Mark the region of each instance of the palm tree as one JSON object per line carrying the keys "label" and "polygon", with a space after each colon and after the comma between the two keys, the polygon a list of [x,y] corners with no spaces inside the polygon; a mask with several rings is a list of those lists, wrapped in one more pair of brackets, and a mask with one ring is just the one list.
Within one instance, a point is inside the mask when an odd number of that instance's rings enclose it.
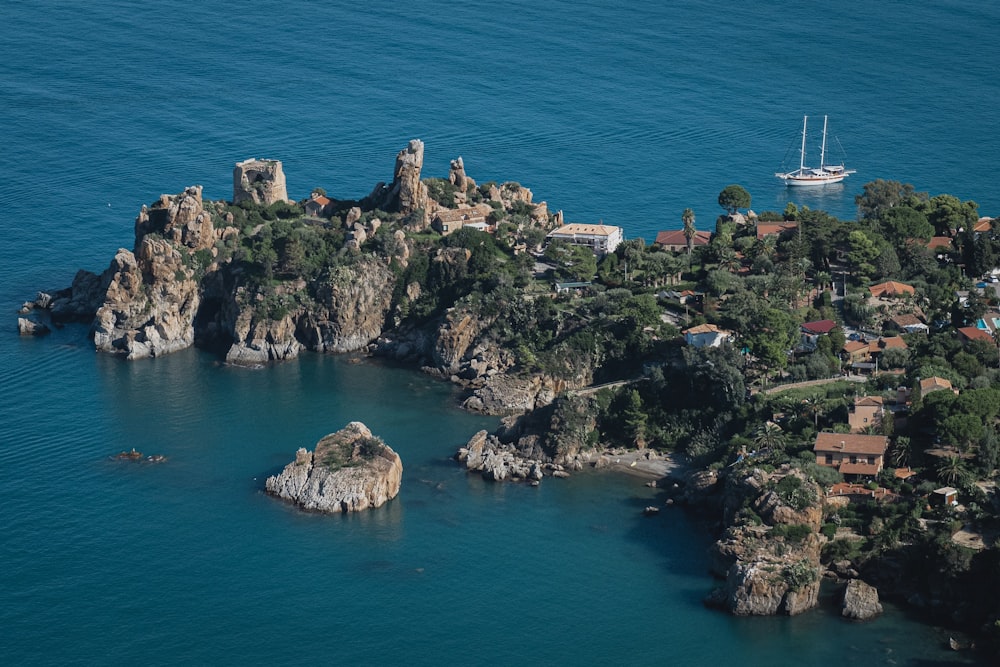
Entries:
{"label": "palm tree", "polygon": [[785,435],[780,427],[773,422],[768,421],[757,428],[753,441],[759,450],[782,451],[785,445]]}
{"label": "palm tree", "polygon": [[688,257],[690,262],[690,258],[693,248],[694,239],[696,235],[695,220],[694,212],[689,208],[685,208],[682,214],[683,230],[683,234],[686,240]]}
{"label": "palm tree", "polygon": [[967,479],[969,472],[963,459],[958,456],[949,456],[938,464],[936,471],[941,481],[949,485],[953,485]]}
{"label": "palm tree", "polygon": [[890,455],[892,463],[898,467],[904,467],[908,464],[911,453],[911,447],[910,438],[906,436],[898,436],[894,444]]}

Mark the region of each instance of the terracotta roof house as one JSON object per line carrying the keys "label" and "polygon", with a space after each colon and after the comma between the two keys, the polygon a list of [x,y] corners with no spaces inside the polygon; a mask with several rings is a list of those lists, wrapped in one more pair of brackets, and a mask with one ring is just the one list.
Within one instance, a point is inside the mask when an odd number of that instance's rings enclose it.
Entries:
{"label": "terracotta roof house", "polygon": [[551,240],[561,240],[571,244],[588,247],[599,257],[612,253],[623,240],[623,231],[621,227],[599,224],[570,223],[550,232],[546,237]]}
{"label": "terracotta roof house", "polygon": [[873,297],[880,298],[898,297],[905,295],[912,295],[916,292],[913,287],[909,285],[895,281],[888,281],[876,285],[870,286],[869,289]]}
{"label": "terracotta roof house", "polygon": [[462,207],[455,209],[440,209],[434,213],[431,223],[433,229],[446,236],[466,226],[475,228],[485,231],[489,230],[487,219],[493,209],[487,204],[478,204],[470,207]]}
{"label": "terracotta roof house", "polygon": [[947,390],[957,394],[957,390],[954,390],[950,381],[944,378],[933,376],[932,377],[923,379],[919,382],[921,396],[924,396],[931,392],[939,390]]}
{"label": "terracotta roof house", "polygon": [[929,329],[928,325],[919,317],[914,313],[908,313],[895,316],[889,319],[893,323],[900,329],[909,333],[927,333]]}
{"label": "terracotta roof house", "polygon": [[326,217],[330,215],[332,207],[332,201],[328,198],[319,194],[312,196],[304,205],[305,214],[314,217]]}
{"label": "terracotta roof house", "polygon": [[887,349],[908,349],[905,340],[898,336],[883,337],[870,341],[849,341],[844,344],[841,352],[848,362],[852,364],[869,362]]}
{"label": "terracotta roof house", "polygon": [[838,324],[832,320],[818,320],[820,321],[807,322],[801,325],[800,329],[801,333],[801,345],[805,348],[814,349],[820,336],[829,334]]}
{"label": "terracotta roof house", "polygon": [[960,340],[964,343],[966,343],[978,340],[986,342],[992,345],[996,343],[993,338],[987,331],[974,327],[962,327],[957,330]]}
{"label": "terracotta roof house", "polygon": [[867,361],[870,357],[870,348],[869,343],[862,341],[847,341],[842,348],[842,352],[848,363],[857,363]]}
{"label": "terracotta roof house", "polygon": [[683,331],[686,343],[694,347],[718,347],[725,341],[732,337],[733,334],[712,324],[701,324]]}
{"label": "terracotta roof house", "polygon": [[801,325],[801,328],[804,333],[819,335],[823,335],[827,334],[837,326],[837,323],[832,320],[826,319],[812,322],[807,322]]}
{"label": "terracotta roof house", "polygon": [[884,457],[888,444],[887,436],[821,432],[817,434],[814,449],[817,464],[834,468],[843,474],[873,476],[880,472],[884,464]]}
{"label": "terracotta roof house", "polygon": [[881,426],[885,409],[883,397],[878,396],[866,396],[862,397],[856,397],[850,413],[848,420],[852,433],[859,433],[870,427],[877,427]]}
{"label": "terracotta roof house", "polygon": [[976,233],[982,233],[991,231],[992,228],[993,218],[985,216],[980,218],[974,226],[972,230]]}
{"label": "terracotta roof house", "polygon": [[756,235],[757,239],[761,240],[770,235],[780,236],[782,233],[796,229],[798,226],[798,222],[784,222],[780,223],[765,223],[756,225]]}
{"label": "terracotta roof house", "polygon": [[952,238],[947,236],[933,236],[926,246],[931,250],[950,250],[952,247]]}
{"label": "terracotta roof house", "polygon": [[[682,230],[659,231],[654,243],[667,250],[675,252],[682,251],[687,249],[687,240]],[[707,231],[696,231],[692,241],[692,246],[695,248],[707,245],[711,239],[711,233]]]}
{"label": "terracotta roof house", "polygon": [[889,337],[882,337],[874,341],[869,344],[870,348],[872,354],[878,354],[888,349],[907,349],[908,347],[904,339],[899,336],[893,336]]}

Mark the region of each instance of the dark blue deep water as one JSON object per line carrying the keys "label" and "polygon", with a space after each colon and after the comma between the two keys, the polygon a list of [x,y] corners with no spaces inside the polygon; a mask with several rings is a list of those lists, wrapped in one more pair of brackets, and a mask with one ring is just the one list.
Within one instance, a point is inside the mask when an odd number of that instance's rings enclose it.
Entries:
{"label": "dark blue deep water", "polygon": [[[7,0],[0,8],[0,299],[7,321],[0,336],[0,656],[5,664],[691,664],[814,665],[943,664],[969,658],[943,650],[948,632],[916,624],[895,607],[870,625],[852,625],[821,609],[794,619],[735,619],[703,609],[700,600],[713,587],[704,566],[707,532],[678,512],[642,519],[651,492],[631,477],[584,475],[540,486],[490,485],[464,474],[446,458],[474,431],[495,422],[456,411],[449,388],[410,371],[311,355],[262,371],[227,368],[199,350],[132,364],[94,354],[84,328],[68,327],[43,340],[17,338],[14,311],[38,289],[67,286],[78,267],[102,271],[118,247],[131,247],[133,218],[142,204],[198,183],[211,198],[229,198],[233,163],[253,156],[282,159],[293,198],[319,185],[338,198],[360,197],[391,176],[395,154],[414,136],[426,141],[425,175],[446,176],[449,160],[460,155],[476,180],[518,180],[572,221],[620,224],[631,239],[678,227],[683,208],[692,207],[702,230],[713,228],[719,190],[737,182],[751,193],[755,210],[781,210],[789,200],[851,219],[854,195],[871,179],[886,178],[976,201],[985,215],[1000,215],[995,163],[1000,151],[999,7],[985,2],[633,2],[304,2],[260,3]],[[401,452],[406,469],[402,494],[388,506],[358,517],[306,515],[261,494],[262,480],[320,437],[357,418]],[[839,188],[789,193],[772,177],[797,139],[803,114],[826,115],[855,175]],[[171,457],[160,466],[118,465],[106,456],[130,447]]]}

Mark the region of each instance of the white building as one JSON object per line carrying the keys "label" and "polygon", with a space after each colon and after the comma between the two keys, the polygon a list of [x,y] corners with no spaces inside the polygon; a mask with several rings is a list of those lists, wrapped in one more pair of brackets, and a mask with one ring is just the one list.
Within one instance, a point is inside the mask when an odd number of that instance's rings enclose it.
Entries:
{"label": "white building", "polygon": [[732,338],[733,334],[712,324],[702,324],[690,328],[682,332],[685,338],[687,344],[697,348],[704,347],[719,347],[724,342]]}
{"label": "white building", "polygon": [[573,223],[562,226],[546,235],[549,240],[561,240],[571,244],[588,247],[599,257],[614,252],[623,239],[623,231],[621,227],[597,224],[590,224]]}

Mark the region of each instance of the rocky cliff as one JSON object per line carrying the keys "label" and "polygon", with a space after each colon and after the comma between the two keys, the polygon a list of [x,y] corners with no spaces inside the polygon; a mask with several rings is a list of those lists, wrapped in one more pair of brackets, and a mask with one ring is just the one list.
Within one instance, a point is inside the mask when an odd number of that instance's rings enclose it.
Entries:
{"label": "rocky cliff", "polygon": [[402,475],[402,464],[399,456],[360,422],[351,422],[344,429],[320,439],[312,453],[301,447],[297,452],[295,461],[287,465],[279,475],[268,477],[265,486],[268,493],[294,502],[304,509],[335,513],[345,513],[378,507],[398,496]]}
{"label": "rocky cliff", "polygon": [[822,496],[817,486],[793,469],[769,474],[758,468],[730,475],[726,480],[724,507],[728,528],[712,549],[712,571],[725,578],[725,585],[714,592],[707,602],[724,608],[734,615],[796,615],[814,607],[818,602],[820,579],[820,550],[823,539],[818,533],[822,516]]}

